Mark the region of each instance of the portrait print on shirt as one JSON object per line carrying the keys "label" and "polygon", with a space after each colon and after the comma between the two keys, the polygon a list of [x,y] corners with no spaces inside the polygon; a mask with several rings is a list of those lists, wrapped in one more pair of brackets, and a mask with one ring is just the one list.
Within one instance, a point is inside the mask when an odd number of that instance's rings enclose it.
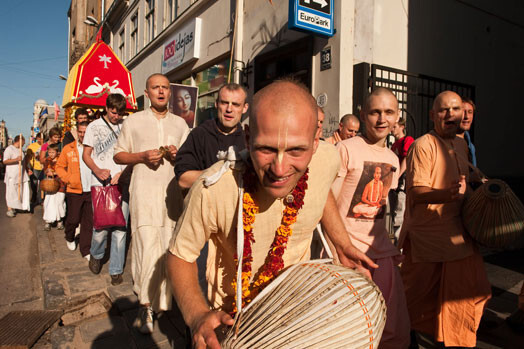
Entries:
{"label": "portrait print on shirt", "polygon": [[386,210],[387,197],[393,178],[393,173],[396,169],[391,164],[366,161],[364,163],[362,174],[352,199],[347,216],[347,217],[366,220],[374,220],[383,218]]}

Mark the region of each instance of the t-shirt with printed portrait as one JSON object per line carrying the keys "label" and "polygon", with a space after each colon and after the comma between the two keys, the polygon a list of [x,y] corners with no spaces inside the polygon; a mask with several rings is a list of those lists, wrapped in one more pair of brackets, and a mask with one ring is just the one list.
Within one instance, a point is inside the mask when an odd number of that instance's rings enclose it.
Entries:
{"label": "t-shirt with printed portrait", "polygon": [[399,162],[397,157],[392,151],[385,147],[369,144],[360,136],[341,141],[337,145],[341,161],[341,166],[334,183],[332,189],[337,201],[338,209],[347,230],[354,245],[369,256],[375,259],[388,257],[400,254],[390,240],[386,228],[386,209],[389,190],[397,188],[398,182]]}

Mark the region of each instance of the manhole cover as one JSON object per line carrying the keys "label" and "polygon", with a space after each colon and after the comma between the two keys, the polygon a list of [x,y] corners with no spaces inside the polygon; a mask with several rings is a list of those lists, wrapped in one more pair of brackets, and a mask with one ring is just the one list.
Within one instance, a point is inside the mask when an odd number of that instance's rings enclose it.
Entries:
{"label": "manhole cover", "polygon": [[0,348],[30,348],[43,333],[60,318],[62,311],[15,311],[7,314],[0,321]]}

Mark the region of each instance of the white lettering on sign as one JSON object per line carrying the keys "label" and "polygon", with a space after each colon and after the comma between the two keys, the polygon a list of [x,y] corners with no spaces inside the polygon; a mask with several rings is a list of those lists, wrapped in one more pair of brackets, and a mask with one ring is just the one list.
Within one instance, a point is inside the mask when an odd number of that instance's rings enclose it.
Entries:
{"label": "white lettering on sign", "polygon": [[301,10],[298,10],[298,20],[296,21],[312,25],[326,29],[330,29],[331,23],[330,19],[313,14],[308,13]]}

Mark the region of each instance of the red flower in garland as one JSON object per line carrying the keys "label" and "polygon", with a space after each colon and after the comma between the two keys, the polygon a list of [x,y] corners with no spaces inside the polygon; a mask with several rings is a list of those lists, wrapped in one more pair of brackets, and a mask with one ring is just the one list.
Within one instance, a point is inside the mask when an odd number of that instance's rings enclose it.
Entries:
{"label": "red flower in garland", "polygon": [[[251,245],[255,242],[253,234],[252,224],[254,223],[255,215],[259,212],[259,208],[253,200],[252,195],[256,188],[256,175],[248,168],[244,174],[244,186],[245,190],[243,200],[244,247],[242,265],[242,305],[244,306],[250,302],[284,267],[283,255],[287,246],[288,239],[292,234],[292,229],[289,227],[296,222],[298,212],[304,204],[305,191],[307,190],[308,170],[302,176],[292,192],[293,201],[289,203],[285,200],[285,206],[280,226],[276,230],[274,240],[268,252],[265,263],[262,267],[258,277],[254,280],[250,290],[250,282],[252,270],[252,263],[253,259]],[[236,280],[234,280],[232,285],[236,293],[237,287]],[[237,309],[235,302],[233,312],[236,313]],[[235,253],[235,262],[238,263],[238,257]]]}

